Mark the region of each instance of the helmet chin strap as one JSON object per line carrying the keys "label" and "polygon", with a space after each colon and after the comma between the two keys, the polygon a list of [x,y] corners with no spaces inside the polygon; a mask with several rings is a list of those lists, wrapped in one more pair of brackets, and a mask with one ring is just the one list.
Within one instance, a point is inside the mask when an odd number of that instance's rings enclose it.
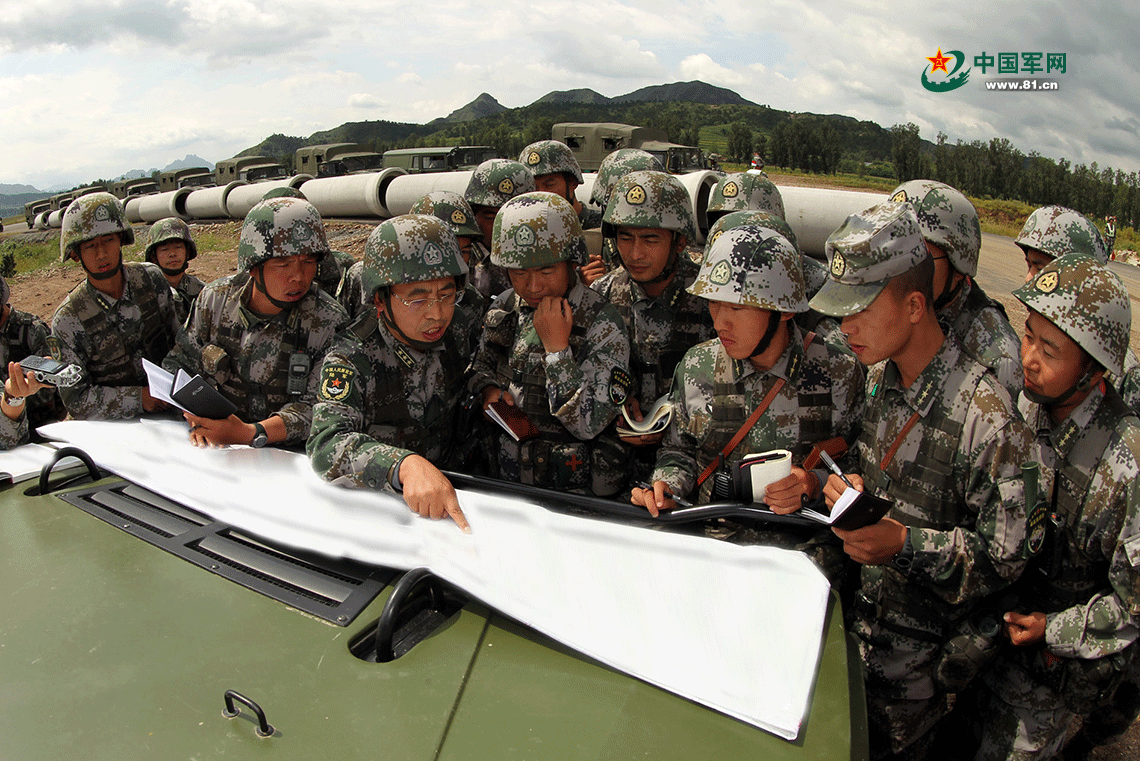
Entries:
{"label": "helmet chin strap", "polygon": [[442,335],[438,340],[429,342],[415,339],[407,335],[389,316],[392,310],[391,295],[386,289],[384,296],[384,310],[377,309],[378,320],[385,325],[389,330],[411,346],[422,352],[426,352],[441,345],[445,339]]}
{"label": "helmet chin strap", "polygon": [[770,309],[768,317],[768,323],[765,331],[759,340],[755,348],[750,354],[750,358],[754,358],[762,354],[767,351],[775,337],[778,329],[781,323],[781,313]]}
{"label": "helmet chin strap", "polygon": [[285,310],[291,309],[295,305],[293,302],[281,301],[270,295],[265,285],[263,272],[264,262],[255,266],[251,272],[251,276],[255,285],[260,291],[272,304],[280,309]]}
{"label": "helmet chin strap", "polygon": [[1051,407],[1065,403],[1076,393],[1086,393],[1093,387],[1093,377],[1096,373],[1095,363],[1090,362],[1088,366],[1078,381],[1066,391],[1056,397],[1051,397],[1023,388],[1023,392],[1030,401],[1047,407]]}
{"label": "helmet chin strap", "polygon": [[180,269],[172,269],[156,264],[165,275],[171,277],[184,273],[188,267],[188,262],[184,262]]}
{"label": "helmet chin strap", "polygon": [[101,281],[111,279],[121,272],[123,268],[123,263],[121,253],[117,265],[114,269],[103,272],[97,273],[90,270],[83,261],[81,256],[79,259],[81,265],[89,277],[94,280]]}
{"label": "helmet chin strap", "polygon": [[956,298],[967,279],[964,275],[952,288],[954,269],[951,267],[946,283],[941,294],[936,298],[933,306],[935,311],[939,311]]}
{"label": "helmet chin strap", "polygon": [[649,280],[640,282],[643,285],[652,285],[664,282],[671,278],[677,269],[680,251],[682,246],[677,245],[678,233],[675,231],[671,231],[671,247],[670,256],[665,266],[659,275]]}

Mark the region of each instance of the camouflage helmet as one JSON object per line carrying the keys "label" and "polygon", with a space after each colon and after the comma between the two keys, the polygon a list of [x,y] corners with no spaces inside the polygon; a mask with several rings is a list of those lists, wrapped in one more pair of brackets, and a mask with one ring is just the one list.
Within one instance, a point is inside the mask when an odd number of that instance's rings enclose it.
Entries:
{"label": "camouflage helmet", "polygon": [[542,140],[529,145],[520,153],[519,162],[525,165],[535,177],[550,174],[561,173],[570,174],[580,186],[583,182],[583,176],[579,165],[570,148],[564,143],[554,140]]}
{"label": "camouflage helmet", "polygon": [[245,272],[272,258],[282,258],[297,255],[315,255],[319,261],[330,251],[322,220],[318,211],[308,201],[287,197],[280,197],[258,202],[247,214],[243,223],[238,246],[238,269]]}
{"label": "camouflage helmet", "polygon": [[464,194],[465,200],[472,206],[483,206],[499,208],[512,198],[535,190],[534,176],[522,163],[505,159],[491,159],[482,163],[474,170]]}
{"label": "camouflage helmet", "polygon": [[718,218],[712,225],[706,238],[705,249],[706,255],[713,242],[721,235],[731,229],[744,225],[759,226],[777,232],[786,238],[799,253],[798,241],[794,231],[782,217],[770,212],[764,211],[752,210],[750,211],[736,211],[728,213]]}
{"label": "camouflage helmet", "polygon": [[641,149],[625,148],[613,152],[605,157],[598,168],[591,194],[591,202],[605,211],[614,185],[625,175],[634,171],[655,171],[664,172],[665,168],[656,157]]}
{"label": "camouflage helmet", "polygon": [[448,277],[465,277],[469,269],[461,257],[455,234],[450,226],[435,216],[424,214],[409,214],[386,220],[374,229],[367,240],[364,251],[362,281],[365,293],[370,296],[382,286],[425,281]]}
{"label": "camouflage helmet", "polygon": [[829,262],[829,279],[810,301],[811,308],[825,315],[839,317],[853,315],[867,308],[878,296],[892,278],[910,271],[930,257],[914,212],[909,204],[887,201],[849,217],[826,241],[826,252]]}
{"label": "camouflage helmet", "polygon": [[1044,267],[1034,279],[1014,291],[1014,295],[1027,307],[1037,312],[1058,327],[1095,360],[1112,373],[1121,375],[1129,346],[1131,326],[1130,295],[1117,275],[1104,264],[1085,254],[1074,253],[1060,256]]}
{"label": "camouflage helmet", "polygon": [[262,200],[267,200],[284,197],[301,199],[302,200],[307,200],[305,194],[299,189],[287,185],[273,188],[268,191],[263,195]]}
{"label": "camouflage helmet", "polygon": [[409,210],[409,214],[425,214],[433,216],[448,223],[456,237],[467,237],[482,238],[482,232],[475,221],[473,213],[467,201],[457,193],[450,191],[432,191],[416,201]]}
{"label": "camouflage helmet", "polygon": [[722,233],[708,250],[695,281],[687,290],[694,295],[710,300],[751,306],[774,311],[799,313],[808,309],[801,257],[793,244],[777,231],[757,225],[740,225]]}
{"label": "camouflage helmet", "polygon": [[1022,249],[1035,249],[1050,257],[1055,258],[1071,253],[1084,253],[1102,263],[1108,262],[1108,247],[1096,225],[1084,215],[1063,206],[1045,206],[1036,210],[1029,216],[1015,241]]}
{"label": "camouflage helmet", "polygon": [[614,186],[603,218],[602,237],[616,237],[616,226],[672,230],[686,237],[688,244],[694,244],[698,238],[693,207],[688,192],[677,178],[664,172],[648,171],[637,171],[624,175]]}
{"label": "camouflage helmet", "polygon": [[161,243],[171,240],[178,240],[184,242],[186,249],[186,262],[196,258],[197,252],[196,245],[192,238],[189,226],[185,221],[176,217],[171,217],[160,220],[152,225],[149,231],[148,244],[145,251],[145,260],[152,263],[156,263],[157,257],[155,251]]}
{"label": "camouflage helmet", "polygon": [[963,274],[973,277],[977,274],[981,241],[980,225],[975,207],[960,191],[944,183],[928,180],[912,180],[897,187],[891,194],[891,201],[908,203],[916,214],[924,239],[938,246],[947,256],[954,269]]}
{"label": "camouflage helmet", "polygon": [[512,199],[501,208],[495,220],[490,259],[492,264],[510,269],[522,269],[547,266],[562,261],[580,264],[585,262],[587,250],[579,219],[572,205],[559,195],[545,192],[531,192]]}
{"label": "camouflage helmet", "polygon": [[782,218],[786,215],[779,189],[768,178],[760,174],[750,173],[736,173],[722,176],[710,195],[706,215],[710,222],[730,212],[745,210],[759,210],[773,213]]}
{"label": "camouflage helmet", "polygon": [[81,196],[70,203],[63,215],[60,241],[61,261],[67,261],[73,253],[77,258],[80,243],[109,234],[116,233],[120,235],[123,245],[131,245],[135,239],[134,232],[127,220],[122,202],[110,193],[99,192]]}

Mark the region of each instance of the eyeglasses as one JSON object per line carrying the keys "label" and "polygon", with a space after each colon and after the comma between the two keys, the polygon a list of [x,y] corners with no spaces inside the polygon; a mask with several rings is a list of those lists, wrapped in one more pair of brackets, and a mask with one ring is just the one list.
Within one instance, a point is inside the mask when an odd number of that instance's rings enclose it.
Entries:
{"label": "eyeglasses", "polygon": [[431,299],[425,298],[408,301],[393,293],[391,295],[409,309],[415,312],[423,312],[438,304],[446,307],[456,305],[462,301],[462,292],[458,291],[454,291],[437,298]]}

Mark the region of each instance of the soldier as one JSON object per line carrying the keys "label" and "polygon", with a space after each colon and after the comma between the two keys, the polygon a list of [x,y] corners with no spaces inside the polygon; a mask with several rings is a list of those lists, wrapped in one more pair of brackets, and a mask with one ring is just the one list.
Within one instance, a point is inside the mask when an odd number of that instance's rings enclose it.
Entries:
{"label": "soldier", "polygon": [[[800,465],[813,444],[838,436],[853,444],[861,420],[864,394],[862,368],[851,353],[800,329],[791,318],[808,308],[800,257],[791,241],[774,228],[745,223],[720,234],[708,249],[705,261],[688,292],[706,301],[719,337],[691,348],[677,367],[671,397],[675,407],[653,474],[654,490],[633,489],[632,500],[656,515],[660,509],[673,507],[672,500],[664,498],[665,488],[675,495],[688,495],[698,486],[697,502],[707,502],[714,498],[710,464],[719,462],[726,471],[750,453],[789,448],[797,460],[792,475],[770,486],[764,500],[777,512],[785,513],[800,508],[802,497],[818,501],[827,471],[807,472]],[[761,407],[760,417],[749,426],[737,446],[724,455],[726,445],[736,437],[748,415]]]}
{"label": "soldier", "polygon": [[512,198],[535,190],[534,177],[523,164],[505,159],[491,159],[480,164],[473,173],[464,194],[465,200],[469,203],[478,226],[482,232],[482,237],[474,249],[475,262],[472,266],[471,281],[484,298],[491,299],[511,286],[505,274],[496,268],[487,260],[492,246],[494,221],[500,208]]}
{"label": "soldier", "polygon": [[769,212],[783,219],[785,214],[782,198],[778,189],[766,176],[750,173],[727,174],[719,179],[716,186],[710,194],[706,214],[706,218],[710,227],[723,216],[731,212],[752,210]]}
{"label": "soldier", "polygon": [[1107,216],[1105,222],[1105,230],[1104,234],[1110,259],[1115,260],[1114,246],[1117,230],[1117,221],[1115,216]]}
{"label": "soldier", "polygon": [[984,678],[979,714],[983,729],[979,759],[1048,759],[1057,752],[1073,719],[1101,707],[1134,656],[1140,601],[1140,559],[1134,549],[1140,545],[1140,423],[1110,385],[1099,383],[1106,369],[1119,373],[1130,337],[1131,315],[1129,295],[1117,276],[1091,257],[1069,253],[1054,260],[1014,293],[1029,310],[1022,346],[1025,386],[1018,408],[1037,432],[1036,457],[1045,469],[1045,495],[1050,495],[1053,527],[1046,546],[1018,584],[1017,608],[1004,614],[1004,627],[1011,643]]}
{"label": "soldier", "polygon": [[122,203],[109,193],[92,193],[72,201],[64,215],[60,242],[62,262],[72,258],[82,264],[87,280],[75,288],[61,304],[52,318],[53,357],[66,364],[75,364],[83,370],[83,378],[76,384],[59,392],[71,416],[80,419],[128,419],[165,408],[166,404],[151,397],[141,359],[160,363],[173,344],[180,325],[169,285],[158,268],[150,264],[122,262],[122,246],[134,243],[134,233],[126,219]]}
{"label": "soldier", "polygon": [[924,240],[935,263],[934,286],[936,314],[948,332],[953,333],[964,350],[992,371],[1015,401],[1021,390],[1022,376],[1018,339],[1001,305],[988,297],[975,281],[980,257],[981,232],[976,211],[971,202],[959,191],[943,183],[927,180],[913,180],[898,186],[891,195],[892,200],[909,203],[918,218]]}
{"label": "soldier", "polygon": [[[317,273],[314,280],[320,288],[330,295],[335,295],[339,293],[342,282],[350,268],[356,261],[350,253],[330,249],[327,255],[321,259],[318,265]],[[295,198],[303,200],[308,200],[301,190],[288,186],[270,189],[261,199],[268,200],[274,198]],[[350,316],[354,313],[349,311]]]}
{"label": "soldier", "polygon": [[[603,214],[607,207],[614,186],[624,175],[634,171],[652,171],[665,172],[664,166],[655,156],[639,149],[626,148],[615,151],[606,156],[599,166],[592,189],[590,203],[598,207]],[[580,270],[584,282],[588,285],[621,262],[613,240],[604,239],[600,255],[590,255],[589,260]]]}
{"label": "soldier", "polygon": [[260,447],[273,443],[302,447],[307,439],[320,376],[320,364],[337,331],[347,324],[347,316],[338,304],[313,283],[319,260],[329,252],[321,216],[309,202],[284,196],[255,204],[243,222],[238,249],[238,273],[209,283],[199,295],[175,347],[163,364],[172,372],[181,368],[191,375],[200,374],[238,407],[238,412],[220,421],[184,414],[191,424],[190,439],[197,446],[244,444]]}
{"label": "soldier", "polygon": [[67,414],[54,387],[37,381],[33,373],[22,369],[18,362],[29,356],[50,356],[49,328],[42,320],[29,313],[16,310],[9,305],[10,289],[4,278],[0,277],[0,370],[4,375],[4,386],[0,401],[0,449],[7,450],[30,441],[31,428],[61,419]]}
{"label": "soldier", "polygon": [[500,400],[517,407],[541,433],[538,437],[519,444],[503,431],[499,437],[498,465],[503,479],[549,487],[590,491],[599,496],[611,496],[622,489],[627,475],[625,450],[608,428],[624,403],[629,387],[629,342],[619,312],[595,292],[578,282],[575,266],[584,259],[585,246],[577,216],[566,200],[549,193],[529,193],[507,202],[496,219],[492,262],[506,269],[513,287],[494,299],[485,319],[482,338],[473,363],[471,390],[481,395],[483,409]]}
{"label": "soldier", "polygon": [[[614,241],[622,264],[589,286],[619,310],[631,340],[633,385],[627,403],[632,419],[639,420],[668,389],[677,365],[688,349],[716,335],[705,302],[688,291],[696,277],[697,268],[684,252],[696,235],[696,225],[688,193],[675,177],[661,172],[639,171],[625,175],[615,186],[602,223],[603,238]],[[637,477],[643,479],[651,473],[663,432],[655,435],[623,438],[624,442],[636,447]]]}
{"label": "soldier", "polygon": [[585,206],[576,198],[575,191],[583,182],[583,176],[579,165],[570,148],[564,143],[553,140],[542,140],[529,145],[522,150],[519,159],[535,176],[535,190],[554,193],[566,199],[574,208],[579,217],[583,230],[598,228],[602,223],[602,212]]}
{"label": "soldier", "polygon": [[158,266],[168,282],[180,324],[184,322],[194,301],[206,283],[187,272],[188,262],[198,255],[188,224],[175,216],[157,221],[151,226],[145,256],[146,261]]}
{"label": "soldier", "polygon": [[[1015,242],[1024,251],[1027,268],[1026,282],[1033,280],[1043,267],[1055,258],[1070,253],[1083,253],[1106,265],[1109,255],[1107,244],[1092,221],[1075,211],[1061,206],[1046,206],[1035,210],[1027,219]],[[1120,374],[1106,373],[1106,377],[1133,411],[1140,415],[1140,361],[1129,347]]]}
{"label": "soldier", "polygon": [[437,467],[454,467],[458,431],[455,416],[464,387],[464,373],[472,353],[469,331],[453,322],[457,302],[461,300],[468,270],[451,229],[434,216],[412,214],[385,221],[372,232],[365,247],[363,283],[373,309],[341,335],[325,357],[307,450],[316,471],[327,480],[345,479],[359,487],[401,490],[411,511],[437,520],[447,513],[466,531],[468,525],[459,507],[454,488]]}
{"label": "soldier", "polygon": [[[1004,388],[985,367],[962,351],[953,335],[944,335],[933,308],[933,264],[910,206],[888,201],[849,218],[828,240],[829,280],[810,303],[817,311],[842,318],[842,329],[860,362],[868,367],[866,411],[856,449],[857,473],[847,476],[853,486],[894,503],[888,517],[856,531],[832,530],[844,541],[844,551],[863,568],[852,615],[865,669],[872,758],[921,758],[927,751],[934,725],[947,711],[947,684],[935,681],[940,659],[954,654],[943,646],[958,633],[981,598],[1010,584],[1022,570],[1026,517],[1019,467],[1029,456],[1031,437]],[[846,486],[833,474],[824,488],[827,504],[832,507]]]}

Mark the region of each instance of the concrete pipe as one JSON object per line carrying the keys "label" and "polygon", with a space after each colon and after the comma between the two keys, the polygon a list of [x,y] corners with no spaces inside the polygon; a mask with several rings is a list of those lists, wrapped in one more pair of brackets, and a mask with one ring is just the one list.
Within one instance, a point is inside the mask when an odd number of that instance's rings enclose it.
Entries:
{"label": "concrete pipe", "polygon": [[139,211],[139,207],[142,201],[147,196],[131,196],[123,202],[128,221],[132,223],[139,223],[144,222]]}
{"label": "concrete pipe", "polygon": [[47,226],[51,228],[62,228],[62,217],[66,210],[66,207],[49,213],[46,219]]}
{"label": "concrete pipe", "polygon": [[228,195],[233,189],[248,184],[243,181],[233,181],[224,186],[216,186],[196,189],[192,191],[186,202],[186,210],[193,219],[217,219],[229,217],[226,201]]}
{"label": "concrete pipe", "polygon": [[313,179],[305,183],[302,191],[323,217],[370,217],[386,219],[394,215],[385,202],[385,198],[392,183],[406,175],[406,170],[390,167],[379,172]]}
{"label": "concrete pipe", "polygon": [[784,206],[786,220],[796,234],[801,251],[817,259],[825,259],[825,240],[844,222],[847,217],[887,200],[886,194],[818,188],[784,186],[779,188]]}
{"label": "concrete pipe", "polygon": [[138,213],[143,222],[152,223],[170,217],[176,217],[188,221],[192,218],[187,212],[186,201],[193,191],[192,187],[180,189],[144,196],[138,207]]}
{"label": "concrete pipe", "polygon": [[383,199],[384,205],[393,217],[408,213],[412,205],[429,192],[440,190],[451,191],[463,195],[473,173],[469,171],[443,172],[408,174],[394,178],[388,186]]}
{"label": "concrete pipe", "polygon": [[48,219],[51,213],[50,211],[45,211],[36,215],[33,221],[33,225],[36,230],[46,230],[49,228]]}
{"label": "concrete pipe", "polygon": [[707,207],[711,193],[715,188],[721,176],[717,173],[706,170],[680,175],[676,175],[688,192],[696,218],[699,239],[696,243],[703,243],[706,237],[710,226],[707,220]]}
{"label": "concrete pipe", "polygon": [[245,215],[271,190],[278,188],[287,187],[300,190],[302,184],[313,179],[312,175],[306,174],[298,174],[289,178],[241,185],[233,188],[226,196],[225,202],[226,216],[238,219],[244,219]]}

